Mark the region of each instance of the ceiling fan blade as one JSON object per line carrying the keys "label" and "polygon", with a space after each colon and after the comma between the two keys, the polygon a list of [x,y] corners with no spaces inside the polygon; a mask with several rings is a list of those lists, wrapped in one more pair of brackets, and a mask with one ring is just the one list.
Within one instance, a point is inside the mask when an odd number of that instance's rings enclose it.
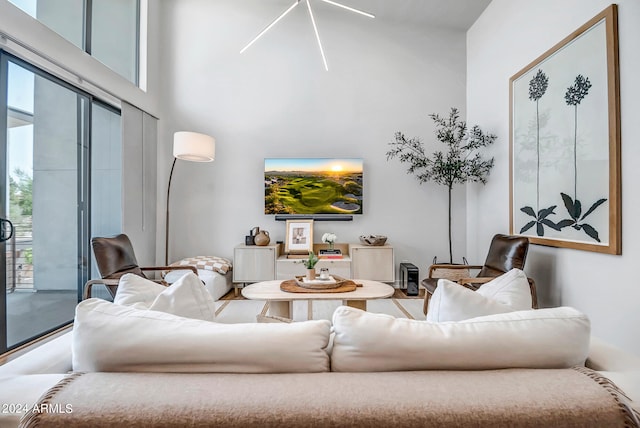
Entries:
{"label": "ceiling fan blade", "polygon": [[324,65],[326,71],[328,71],[328,67],[326,59],[320,38],[316,24],[311,7],[309,0],[306,0],[306,1],[308,8],[309,13],[314,30],[322,58]]}
{"label": "ceiling fan blade", "polygon": [[321,0],[326,3],[354,12],[370,18],[375,18],[375,15],[355,8],[350,7],[340,3],[335,2],[331,0]]}
{"label": "ceiling fan blade", "polygon": [[299,4],[300,0],[295,0],[295,2],[282,13],[273,21],[266,27],[253,39],[240,51],[240,55],[245,51],[262,36],[278,22],[283,18],[294,8]]}

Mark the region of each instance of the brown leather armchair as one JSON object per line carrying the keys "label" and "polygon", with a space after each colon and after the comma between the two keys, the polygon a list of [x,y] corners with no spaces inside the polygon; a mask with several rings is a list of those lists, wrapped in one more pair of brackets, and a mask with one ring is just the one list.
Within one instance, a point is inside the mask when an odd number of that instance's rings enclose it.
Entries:
{"label": "brown leather armchair", "polygon": [[[146,278],[144,271],[190,270],[192,270],[197,276],[197,269],[192,266],[166,266],[140,267],[137,262],[131,241],[126,234],[120,234],[113,237],[96,237],[92,238],[91,242],[98,269],[102,278],[90,280],[85,284],[83,295],[83,299],[88,299],[91,295],[91,290],[93,285],[98,284],[104,284],[111,296],[115,297],[118,284],[120,277],[127,273],[131,273]],[[161,279],[154,282],[164,283]]]}
{"label": "brown leather armchair", "polygon": [[[455,278],[457,283],[476,291],[481,285],[515,268],[520,269],[524,268],[529,246],[528,238],[520,236],[504,235],[498,234],[493,237],[484,265],[453,265],[445,264],[431,265],[429,269],[429,276],[421,281],[422,286],[426,289],[423,311],[427,314],[429,301],[437,286],[438,279],[447,276],[438,276],[437,271],[442,269],[451,270],[479,270],[477,277]],[[528,278],[531,291],[533,308],[537,308],[537,297],[534,280]]]}

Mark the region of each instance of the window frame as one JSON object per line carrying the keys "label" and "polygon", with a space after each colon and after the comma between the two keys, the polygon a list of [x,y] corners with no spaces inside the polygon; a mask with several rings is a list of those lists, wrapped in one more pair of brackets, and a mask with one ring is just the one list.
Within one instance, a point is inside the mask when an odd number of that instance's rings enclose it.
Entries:
{"label": "window frame", "polygon": [[[86,91],[19,57],[0,48],[0,100],[5,100],[0,103],[0,153],[6,153],[8,140],[7,126],[8,104],[7,100],[8,88],[8,71],[10,62],[75,93],[77,97],[78,119],[78,141],[82,143],[77,151],[77,166],[78,182],[77,187],[78,231],[77,238],[78,260],[84,260],[78,264],[77,277],[77,301],[81,302],[83,287],[90,275],[91,251],[90,243],[91,219],[91,185],[92,171],[91,167],[92,129],[92,117],[93,105],[97,105],[121,116],[122,110]],[[8,346],[7,329],[7,294],[5,290],[0,295],[0,358],[5,354],[11,352],[73,323],[73,318],[61,324],[53,325],[47,330]],[[4,249],[0,263],[0,277],[2,282],[6,283],[6,248],[4,242],[0,246]],[[5,182],[7,174],[7,162],[0,162],[0,185]],[[5,198],[0,195],[0,213],[8,212],[8,206],[5,206]]]}

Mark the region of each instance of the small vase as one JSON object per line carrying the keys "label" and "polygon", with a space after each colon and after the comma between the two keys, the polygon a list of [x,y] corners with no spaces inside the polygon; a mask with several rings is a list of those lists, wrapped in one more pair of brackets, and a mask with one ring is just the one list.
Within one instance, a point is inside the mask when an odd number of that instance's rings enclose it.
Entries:
{"label": "small vase", "polygon": [[329,242],[329,249],[332,250],[334,249],[334,242]]}
{"label": "small vase", "polygon": [[316,273],[315,269],[307,269],[306,279],[310,281],[311,281],[315,280],[316,277]]}

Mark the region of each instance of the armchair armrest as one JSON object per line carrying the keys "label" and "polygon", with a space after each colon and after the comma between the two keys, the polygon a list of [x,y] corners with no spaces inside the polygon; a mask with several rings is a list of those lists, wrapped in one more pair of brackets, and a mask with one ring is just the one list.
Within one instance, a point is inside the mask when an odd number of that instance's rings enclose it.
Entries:
{"label": "armchair armrest", "polygon": [[117,286],[119,282],[119,279],[94,279],[86,282],[83,289],[83,293],[82,300],[85,300],[91,297],[92,286],[98,284],[109,285],[113,285]]}
{"label": "armchair armrest", "polygon": [[463,278],[457,281],[458,283],[462,285],[467,284],[483,284],[495,279],[495,277],[474,277],[472,278]]}
{"label": "armchair armrest", "polygon": [[[99,279],[93,279],[86,282],[83,289],[83,295],[82,300],[85,300],[91,297],[91,292],[93,285],[99,284],[115,286],[119,285],[119,279],[105,279],[101,278]],[[183,270],[189,270],[198,275],[197,268],[193,266],[187,265],[182,266],[164,266],[142,267],[139,268],[143,271],[150,271]],[[169,285],[163,280],[159,280],[149,279],[151,281],[156,282],[165,286]]]}
{"label": "armchair armrest", "polygon": [[432,264],[429,268],[428,277],[432,279],[432,274],[434,270],[439,269],[456,269],[460,270],[465,269],[469,270],[472,269],[482,269],[482,265],[451,264]]}
{"label": "armchair armrest", "polygon": [[468,288],[473,290],[477,290],[481,285],[491,281],[496,278],[492,277],[476,277],[474,278],[464,278],[457,280],[458,284],[462,285]]}

